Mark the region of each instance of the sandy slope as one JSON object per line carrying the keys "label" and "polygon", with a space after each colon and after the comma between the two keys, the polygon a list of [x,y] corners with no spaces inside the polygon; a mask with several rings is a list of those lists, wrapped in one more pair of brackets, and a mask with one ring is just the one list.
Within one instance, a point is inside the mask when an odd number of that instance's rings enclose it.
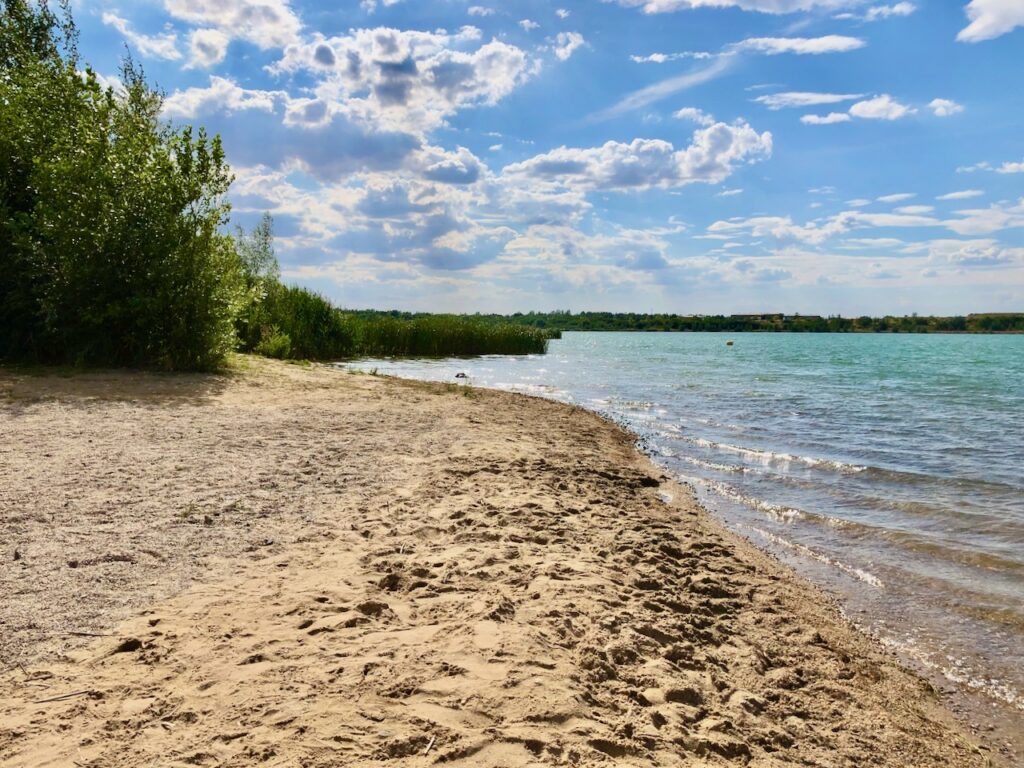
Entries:
{"label": "sandy slope", "polygon": [[252,361],[245,372],[228,377],[169,377],[124,374],[31,378],[0,373],[0,541],[0,766],[395,766],[675,765],[972,766],[988,762],[941,710],[929,688],[847,626],[821,594],[713,522],[634,451],[627,436],[590,413],[539,400]]}

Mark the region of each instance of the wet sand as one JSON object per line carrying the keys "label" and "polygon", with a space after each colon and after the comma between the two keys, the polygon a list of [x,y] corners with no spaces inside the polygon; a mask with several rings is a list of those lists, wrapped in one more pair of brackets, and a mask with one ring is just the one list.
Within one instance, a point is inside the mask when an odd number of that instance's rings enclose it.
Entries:
{"label": "wet sand", "polygon": [[1002,763],[956,724],[930,686],[845,622],[827,596],[708,517],[685,488],[674,485],[634,449],[630,435],[586,410],[512,394],[402,381],[243,358],[237,371],[221,376],[166,376],[130,373],[30,376],[0,370],[0,766],[398,766],[673,765],[976,766]]}

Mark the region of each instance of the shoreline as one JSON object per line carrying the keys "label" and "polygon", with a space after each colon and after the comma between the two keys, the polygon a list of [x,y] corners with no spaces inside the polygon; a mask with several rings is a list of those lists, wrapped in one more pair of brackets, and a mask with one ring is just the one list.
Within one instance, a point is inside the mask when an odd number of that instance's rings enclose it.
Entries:
{"label": "shoreline", "polygon": [[[17,598],[0,609],[5,670],[0,682],[0,765],[56,763],[76,750],[81,765],[135,766],[162,754],[179,764],[282,765],[301,757],[310,765],[345,764],[580,765],[782,764],[796,760],[887,765],[983,765],[999,757],[973,745],[927,684],[842,617],[830,597],[702,511],[688,488],[671,482],[634,444],[634,434],[591,411],[525,395],[350,374],[246,358],[242,373],[211,377],[118,373],[32,378],[0,370],[1,415],[16,437],[1,457],[16,470],[2,495],[4,532],[20,556],[0,565],[0,585]],[[85,690],[64,701],[30,702]]]}

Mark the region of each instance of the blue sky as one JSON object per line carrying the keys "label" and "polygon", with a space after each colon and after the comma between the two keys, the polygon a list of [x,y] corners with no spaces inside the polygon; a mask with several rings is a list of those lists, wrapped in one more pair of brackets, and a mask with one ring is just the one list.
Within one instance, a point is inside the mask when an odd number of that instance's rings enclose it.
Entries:
{"label": "blue sky", "polygon": [[249,226],[266,209],[274,215],[285,279],[315,288],[344,306],[446,311],[604,310],[697,313],[776,311],[850,315],[1024,310],[1024,4],[1019,0],[920,0],[876,3],[851,0],[372,0],[326,3],[301,0],[77,0],[82,57],[112,82],[125,44],[167,95],[165,116],[221,133],[237,178],[230,194],[236,222]]}

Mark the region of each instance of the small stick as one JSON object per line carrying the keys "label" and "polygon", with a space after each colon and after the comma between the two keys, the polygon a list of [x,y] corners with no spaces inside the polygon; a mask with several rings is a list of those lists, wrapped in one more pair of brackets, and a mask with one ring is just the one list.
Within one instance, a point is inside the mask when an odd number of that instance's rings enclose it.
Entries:
{"label": "small stick", "polygon": [[97,633],[77,631],[70,631],[64,634],[71,636],[94,637],[112,637],[115,635],[109,634]]}
{"label": "small stick", "polygon": [[426,756],[434,745],[437,736],[432,736],[429,742],[424,751],[424,756]]}
{"label": "small stick", "polygon": [[93,692],[89,689],[73,692],[72,692],[44,699],[34,701],[32,702],[37,704],[55,702],[82,695],[86,695]]}

